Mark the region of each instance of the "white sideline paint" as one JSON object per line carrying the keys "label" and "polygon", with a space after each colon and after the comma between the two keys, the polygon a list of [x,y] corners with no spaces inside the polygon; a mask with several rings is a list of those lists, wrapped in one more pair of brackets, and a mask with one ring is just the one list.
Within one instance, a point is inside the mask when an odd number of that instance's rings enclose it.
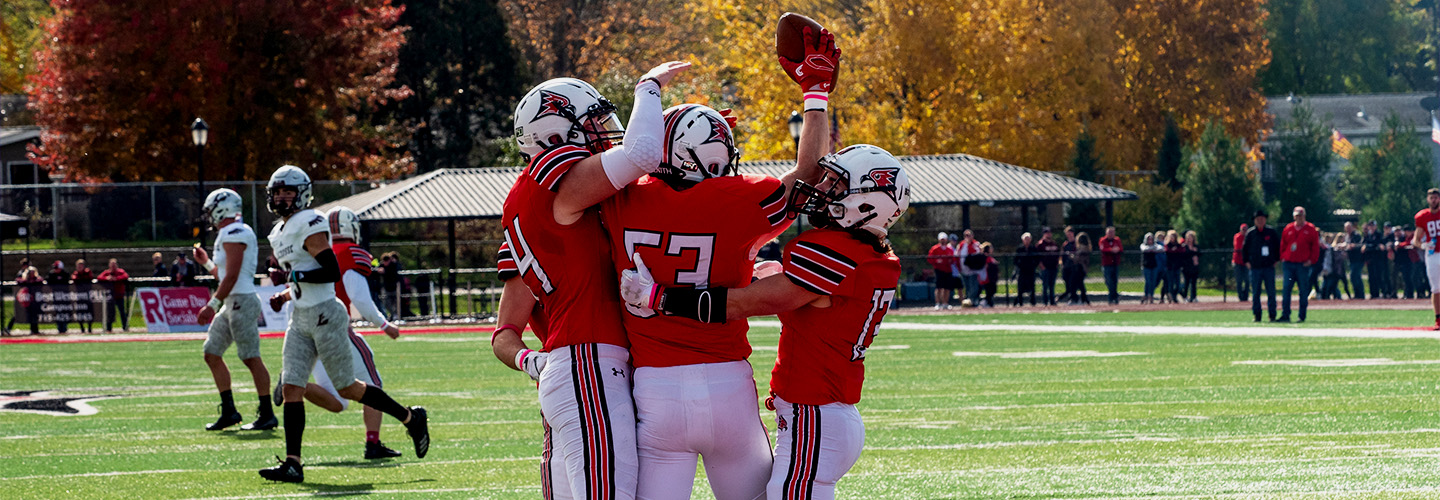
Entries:
{"label": "white sideline paint", "polygon": [[[1025,332],[1055,333],[1060,332],[1153,335],[1199,335],[1273,337],[1324,337],[1392,339],[1440,339],[1440,332],[1428,330],[1396,330],[1284,327],[1222,327],[1200,326],[1132,326],[1076,325],[996,324],[940,324],[897,322],[882,322],[881,330],[951,331],[964,332],[1018,331]],[[781,327],[780,321],[750,321],[752,327]]]}
{"label": "white sideline paint", "polygon": [[1235,361],[1231,365],[1278,365],[1320,367],[1347,367],[1370,366],[1417,365],[1440,364],[1440,360],[1421,360],[1399,361],[1388,358],[1363,358],[1359,359],[1319,359],[1297,360],[1257,360]]}
{"label": "white sideline paint", "polygon": [[989,356],[1013,359],[1040,358],[1068,358],[1091,357],[1110,357],[1144,355],[1150,354],[1143,352],[1100,352],[1092,350],[1082,350],[1078,351],[1045,351],[1023,352],[969,352],[961,351],[953,352],[952,355],[959,357],[980,357]]}

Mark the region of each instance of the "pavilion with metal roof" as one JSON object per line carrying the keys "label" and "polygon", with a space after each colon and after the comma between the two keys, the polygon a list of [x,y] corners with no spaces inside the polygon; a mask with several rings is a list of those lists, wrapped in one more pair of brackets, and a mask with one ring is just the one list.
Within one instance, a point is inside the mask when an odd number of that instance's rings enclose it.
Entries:
{"label": "pavilion with metal roof", "polygon": [[[1106,225],[1112,224],[1114,201],[1137,199],[1134,192],[1052,173],[1016,166],[965,154],[898,157],[912,182],[911,206],[940,205],[961,205],[964,229],[970,227],[970,206],[1043,206],[1055,203],[1086,201],[1105,203]],[[322,205],[320,211],[342,205],[356,212],[368,234],[377,222],[444,221],[448,223],[449,269],[456,269],[456,220],[499,219],[502,215],[504,199],[523,169],[518,167],[443,169],[400,181]],[[738,172],[763,174],[778,177],[794,165],[789,161],[762,161],[741,163]],[[447,272],[453,311],[455,286],[454,272]],[[1022,210],[1023,224],[1028,226],[1028,210]]]}

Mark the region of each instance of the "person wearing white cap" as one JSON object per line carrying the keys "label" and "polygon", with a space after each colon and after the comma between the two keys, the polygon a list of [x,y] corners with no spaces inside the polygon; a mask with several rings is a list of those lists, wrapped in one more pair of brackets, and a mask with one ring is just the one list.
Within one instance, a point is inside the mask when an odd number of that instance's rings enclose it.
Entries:
{"label": "person wearing white cap", "polygon": [[954,258],[954,248],[948,243],[949,236],[944,232],[939,232],[938,237],[938,242],[930,248],[927,257],[927,262],[931,264],[935,275],[935,301],[934,310],[948,309],[950,297],[954,286],[954,279],[952,275],[952,265]]}

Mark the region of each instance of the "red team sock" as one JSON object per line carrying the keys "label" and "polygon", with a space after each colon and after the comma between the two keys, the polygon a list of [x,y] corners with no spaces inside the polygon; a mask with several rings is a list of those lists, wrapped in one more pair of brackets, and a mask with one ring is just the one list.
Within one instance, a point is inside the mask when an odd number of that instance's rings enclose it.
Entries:
{"label": "red team sock", "polygon": [[366,431],[366,443],[379,443],[379,431]]}

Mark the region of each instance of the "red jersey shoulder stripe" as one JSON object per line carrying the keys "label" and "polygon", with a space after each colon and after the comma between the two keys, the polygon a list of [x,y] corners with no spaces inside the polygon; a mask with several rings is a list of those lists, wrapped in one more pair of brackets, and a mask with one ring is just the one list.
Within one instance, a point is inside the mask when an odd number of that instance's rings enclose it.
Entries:
{"label": "red jersey shoulder stripe", "polygon": [[350,247],[350,253],[354,263],[354,270],[364,276],[369,276],[373,271],[372,267],[373,257],[366,251],[357,247]]}
{"label": "red jersey shoulder stripe", "polygon": [[816,294],[831,295],[838,291],[841,283],[855,268],[856,264],[853,260],[818,243],[806,241],[798,241],[789,253],[784,269],[786,276],[798,285]]}
{"label": "red jersey shoulder stripe", "polygon": [[535,158],[527,174],[542,186],[551,191],[557,191],[560,182],[571,167],[577,162],[590,156],[589,151],[581,147],[567,144],[550,149]]}
{"label": "red jersey shoulder stripe", "polygon": [[765,215],[768,222],[772,227],[778,226],[785,222],[786,218],[787,206],[784,199],[786,189],[782,184],[772,193],[760,201],[761,213]]}
{"label": "red jersey shoulder stripe", "polygon": [[513,253],[509,247],[507,242],[502,242],[499,248],[497,259],[498,276],[501,281],[506,281],[518,275],[518,268],[514,260]]}

